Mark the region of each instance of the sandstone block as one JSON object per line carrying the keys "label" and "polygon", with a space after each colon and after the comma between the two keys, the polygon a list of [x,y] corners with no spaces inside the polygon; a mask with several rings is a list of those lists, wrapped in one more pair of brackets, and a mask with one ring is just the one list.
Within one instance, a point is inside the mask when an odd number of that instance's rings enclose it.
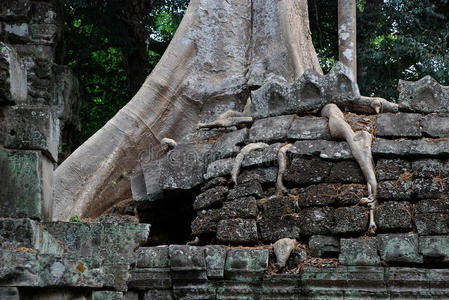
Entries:
{"label": "sandstone block", "polygon": [[[10,45],[0,42],[0,104],[10,104],[10,105],[26,103],[28,91],[27,84],[27,72],[23,63],[19,57],[15,48]],[[23,4],[25,3],[29,10],[29,3],[24,1],[19,2]],[[14,13],[14,10],[8,9],[9,12]],[[12,3],[8,0],[7,3]],[[1,6],[4,2],[2,0]]]}
{"label": "sandstone block", "polygon": [[380,252],[381,259],[387,262],[419,263],[423,263],[423,257],[419,254],[418,249],[418,235],[415,233],[408,233],[406,234],[379,234],[377,238],[378,244],[378,248]]}
{"label": "sandstone block", "polygon": [[357,266],[373,266],[380,265],[380,259],[377,253],[377,242],[376,238],[371,238],[367,239],[340,239],[340,250],[339,261],[342,265]]}
{"label": "sandstone block", "polygon": [[285,238],[289,238],[298,239],[300,234],[300,217],[295,214],[289,214],[279,217],[266,217],[264,216],[258,220],[258,226],[263,243],[264,242],[269,243],[273,243],[280,239]]}
{"label": "sandstone block", "polygon": [[53,162],[57,162],[58,158],[58,150],[60,139],[60,128],[59,119],[47,108],[39,108],[17,107],[15,106],[6,110],[6,117],[2,123],[3,131],[5,136],[5,140],[4,144],[6,148],[26,150],[42,150]]}
{"label": "sandstone block", "polygon": [[287,138],[291,139],[304,140],[331,140],[329,132],[327,128],[327,118],[302,117],[303,118],[295,118],[293,121],[287,134]]}
{"label": "sandstone block", "polygon": [[208,278],[218,279],[220,278],[224,278],[224,272],[226,256],[227,251],[226,246],[214,245],[210,246],[206,246],[204,250],[205,252],[205,257],[207,273]]}
{"label": "sandstone block", "polygon": [[419,253],[423,255],[425,260],[444,262],[449,262],[449,236],[420,236],[419,239]]}
{"label": "sandstone block", "polygon": [[434,138],[445,138],[449,137],[449,115],[431,114],[427,114],[429,115],[424,116],[421,123],[422,127],[422,132]]}
{"label": "sandstone block", "polygon": [[287,140],[287,133],[295,117],[294,115],[284,115],[286,116],[281,116],[262,119],[255,121],[251,128],[249,132],[249,142],[263,142],[267,143],[280,142]]}
{"label": "sandstone block", "polygon": [[436,80],[429,76],[426,76],[415,82],[400,80],[399,83],[400,92],[398,102],[400,111],[406,111],[424,113],[445,112],[449,112],[449,107],[447,104],[449,97],[449,87],[440,85]]}
{"label": "sandstone block", "polygon": [[396,138],[401,137],[420,137],[422,133],[421,132],[420,122],[422,117],[421,114],[403,113],[399,113],[395,114],[391,113],[384,113],[377,116],[376,125],[376,136],[383,137],[392,137]]}
{"label": "sandstone block", "polygon": [[137,260],[136,267],[139,268],[166,268],[170,267],[170,264],[168,247],[164,246],[159,246],[157,247],[142,247],[138,248],[136,252],[137,256]]}
{"label": "sandstone block", "polygon": [[19,218],[28,217],[38,219],[51,218],[52,198],[53,164],[44,156],[38,151],[10,151],[0,149],[0,168],[2,172],[0,179],[0,185],[2,188],[0,191],[0,217],[12,217]]}

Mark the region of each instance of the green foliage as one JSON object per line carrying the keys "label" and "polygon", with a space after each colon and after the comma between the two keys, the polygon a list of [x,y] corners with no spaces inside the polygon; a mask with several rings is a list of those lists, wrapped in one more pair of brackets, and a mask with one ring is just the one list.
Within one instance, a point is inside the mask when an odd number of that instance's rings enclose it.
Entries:
{"label": "green foliage", "polygon": [[[67,52],[67,62],[77,74],[83,90],[83,101],[80,115],[81,131],[76,133],[71,143],[67,142],[64,150],[72,151],[97,131],[129,101],[132,95],[129,85],[130,71],[127,67],[124,49],[133,55],[131,49],[137,45],[121,20],[126,19],[128,26],[133,26],[135,20],[127,20],[126,18],[135,16],[132,11],[122,12],[126,9],[133,9],[117,0],[94,0],[90,1],[78,0],[66,0],[65,5],[65,36]],[[148,52],[148,66],[142,61],[141,71],[144,77],[149,74],[159,60],[174,34],[181,20],[188,1],[184,0],[165,0],[156,2],[152,1],[158,5],[149,8],[148,13],[144,19],[147,39],[144,43],[150,45]]]}
{"label": "green foliage", "polygon": [[[375,1],[357,0],[357,45],[358,67],[358,82],[362,94],[369,96],[379,96],[393,101],[397,101],[397,84],[399,79],[416,80],[426,75],[430,75],[443,84],[449,84],[449,7],[448,0],[393,0]],[[309,13],[313,41],[323,70],[327,72],[338,58],[337,7],[337,1],[309,0]]]}
{"label": "green foliage", "polygon": [[77,215],[73,215],[75,216],[70,217],[69,222],[79,222],[77,223],[81,222],[81,218]]}

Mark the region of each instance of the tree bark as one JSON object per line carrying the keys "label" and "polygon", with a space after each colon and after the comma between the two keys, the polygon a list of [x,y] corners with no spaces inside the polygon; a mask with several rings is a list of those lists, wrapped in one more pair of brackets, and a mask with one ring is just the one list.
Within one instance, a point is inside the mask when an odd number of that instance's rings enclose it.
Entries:
{"label": "tree bark", "polygon": [[198,122],[211,120],[227,109],[239,109],[244,105],[250,89],[261,85],[271,72],[294,82],[307,68],[322,72],[310,36],[306,0],[239,0],[227,1],[205,0],[192,0],[172,41],[158,64],[131,101],[122,109],[101,129],[81,146],[56,169],[53,211],[53,220],[68,220],[71,216],[96,217],[113,204],[130,196],[129,174],[147,159],[156,159],[161,152],[160,140],[165,137],[177,140],[193,130]]}

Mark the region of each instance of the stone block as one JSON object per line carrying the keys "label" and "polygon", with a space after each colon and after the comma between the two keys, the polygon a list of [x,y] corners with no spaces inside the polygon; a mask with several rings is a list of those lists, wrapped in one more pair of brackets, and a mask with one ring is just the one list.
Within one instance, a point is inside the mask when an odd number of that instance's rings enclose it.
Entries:
{"label": "stone block", "polygon": [[399,88],[400,92],[398,102],[400,111],[405,111],[423,113],[445,112],[449,112],[449,107],[447,104],[449,97],[449,87],[440,85],[436,80],[429,76],[426,76],[417,81],[413,82],[402,80],[399,81]]}
{"label": "stone block", "polygon": [[415,221],[418,233],[421,235],[434,235],[445,234],[449,233],[449,199],[436,199],[432,200],[428,199],[419,201],[415,206]]}
{"label": "stone block", "polygon": [[354,266],[375,266],[380,265],[380,259],[377,252],[377,242],[376,238],[368,238],[360,239],[362,238],[354,239],[340,239],[340,248],[339,263],[343,265]]}
{"label": "stone block", "polygon": [[171,300],[173,299],[172,290],[147,290],[143,295],[143,300],[151,300],[156,299],[167,300]]}
{"label": "stone block", "polygon": [[92,294],[92,300],[122,300],[123,298],[123,294],[122,292],[110,291],[93,291]]}
{"label": "stone block", "polygon": [[7,36],[9,41],[12,41],[18,43],[25,43],[29,42],[30,37],[29,30],[29,25],[26,23],[20,23],[10,24],[6,23],[4,27],[4,32],[5,32]]}
{"label": "stone block", "polygon": [[219,221],[217,228],[217,239],[220,243],[224,243],[226,244],[230,243],[235,244],[252,244],[256,243],[258,239],[257,230],[257,225],[255,220],[241,219],[229,219]]}
{"label": "stone block", "polygon": [[401,159],[378,159],[376,166],[376,176],[379,181],[392,180],[398,180],[402,174],[408,174],[412,172],[411,163],[408,161]]}
{"label": "stone block", "polygon": [[324,207],[318,208],[312,207],[303,209],[300,213],[300,229],[301,235],[322,235],[330,233],[330,229],[334,226],[334,209],[329,207]]}
{"label": "stone block", "polygon": [[30,24],[29,29],[29,34],[32,41],[37,44],[44,45],[51,45],[56,43],[58,38],[61,34],[60,29],[57,24],[47,24],[43,23],[45,24]]}
{"label": "stone block", "polygon": [[8,104],[10,105],[26,103],[28,90],[27,87],[27,72],[23,63],[13,46],[0,42],[0,104]]}
{"label": "stone block", "polygon": [[148,194],[146,189],[145,178],[143,173],[139,173],[132,176],[131,177],[131,187],[132,197],[135,202],[139,202],[141,203],[146,201],[149,200]]}
{"label": "stone block", "polygon": [[305,140],[332,140],[328,130],[327,125],[327,118],[307,117],[303,117],[301,118],[295,118],[288,131],[287,136],[288,139]]}
{"label": "stone block", "polygon": [[436,262],[449,262],[449,236],[419,236],[419,253],[423,255],[425,260]]}
{"label": "stone block", "polygon": [[206,173],[204,175],[204,179],[208,180],[217,177],[223,176],[227,176],[231,174],[232,168],[234,162],[234,158],[226,158],[228,159],[223,159],[217,160],[209,164],[207,167]]}
{"label": "stone block", "polygon": [[414,179],[413,184],[413,190],[415,194],[418,199],[433,199],[442,197],[448,194],[448,190],[447,189],[449,186],[442,178],[435,177],[433,178],[418,178]]}
{"label": "stone block", "polygon": [[245,141],[248,137],[248,128],[242,128],[244,129],[234,131],[224,134],[217,139],[212,146],[207,156],[207,160],[210,162],[214,161],[218,159],[229,158],[227,157],[236,156],[240,152],[241,146]]}
{"label": "stone block", "polygon": [[288,214],[283,216],[275,217],[268,217],[264,216],[257,221],[262,241],[268,243],[272,243],[278,240],[283,238],[287,238],[298,239],[300,234],[300,217],[296,214]]}
{"label": "stone block", "polygon": [[131,288],[141,290],[155,289],[162,290],[167,289],[171,289],[172,285],[171,275],[170,268],[136,268],[130,271],[130,278],[127,285]]}
{"label": "stone block", "polygon": [[0,248],[0,269],[0,286],[22,287],[25,286],[38,286],[39,280],[39,272],[40,272],[38,263],[37,254],[33,251],[29,252],[25,251],[11,251]]}
{"label": "stone block", "polygon": [[[301,291],[298,278],[288,275],[275,274],[277,275],[264,275],[262,284],[260,298],[261,299],[273,300],[278,299],[299,299],[300,290]],[[297,268],[296,264],[293,268]]]}
{"label": "stone block", "polygon": [[422,128],[422,132],[434,138],[445,138],[449,137],[449,115],[445,114],[446,115],[434,114],[429,114],[424,116],[421,124]]}
{"label": "stone block", "polygon": [[2,172],[0,179],[0,185],[2,188],[0,191],[0,217],[6,217],[19,218],[28,217],[36,219],[51,218],[52,198],[53,164],[47,158],[37,151],[8,150],[0,149],[0,168]]}
{"label": "stone block", "polygon": [[318,112],[326,103],[334,103],[343,105],[348,104],[361,97],[357,85],[354,81],[350,70],[346,66],[341,63],[337,63],[328,74],[324,76],[312,70],[306,71],[295,83],[291,84],[279,81],[269,81],[260,88],[252,93],[251,98],[252,100],[251,107],[252,114],[255,119],[288,114]]}
{"label": "stone block", "polygon": [[378,249],[380,253],[381,259],[387,262],[402,263],[423,263],[423,256],[419,254],[418,249],[418,235],[415,233],[407,233],[405,234],[379,234],[377,238],[378,244]]}
{"label": "stone block", "polygon": [[49,108],[38,108],[20,107],[14,106],[5,110],[6,116],[2,123],[3,131],[5,138],[4,145],[6,148],[26,150],[42,150],[53,162],[57,162],[58,158],[58,150],[60,139],[60,127],[59,120]]}
{"label": "stone block", "polygon": [[392,180],[386,181],[382,181],[378,183],[378,199],[383,200],[411,200],[413,193],[413,185],[411,180],[407,179],[400,179],[396,181]]}
{"label": "stone block", "polygon": [[385,156],[394,157],[414,157],[418,156],[435,157],[445,157],[449,156],[449,140],[389,140],[377,138],[372,148],[372,153],[374,157],[380,156],[385,157]]}
{"label": "stone block", "polygon": [[205,183],[200,189],[201,192],[204,192],[208,190],[217,186],[226,186],[228,182],[228,180],[224,177],[218,177],[214,178]]}
{"label": "stone block", "polygon": [[218,222],[222,219],[221,214],[221,209],[211,209],[209,210],[205,210],[197,212],[197,217],[193,221],[191,225],[192,235],[199,235],[211,233],[216,233],[217,229]]}
{"label": "stone block", "polygon": [[296,158],[292,160],[289,168],[285,171],[284,176],[285,182],[290,183],[295,183],[300,185],[304,185],[315,184],[323,182],[328,178],[332,165],[330,162],[323,160],[315,158],[309,159]]}
{"label": "stone block", "polygon": [[407,113],[384,113],[378,115],[376,121],[376,136],[383,137],[391,137],[395,138],[404,137],[419,137],[422,135],[421,131],[420,122],[422,117],[421,114]]}
{"label": "stone block", "polygon": [[134,250],[147,241],[150,230],[150,224],[108,223],[103,223],[99,222],[93,223],[61,222],[46,222],[42,224],[48,231],[53,236],[61,242],[71,253],[84,257],[97,256],[103,257],[106,263],[112,262],[118,265],[122,264],[125,265],[135,263],[137,259]]}
{"label": "stone block", "polygon": [[222,214],[223,219],[239,218],[256,218],[258,212],[257,208],[256,199],[250,196],[251,197],[246,197],[240,198],[230,201],[223,203]]}
{"label": "stone block", "polygon": [[32,19],[33,23],[48,24],[54,24],[58,21],[56,19],[57,15],[58,14],[54,11],[56,7],[51,4],[52,3],[40,2],[34,2],[30,5],[32,5],[32,12],[33,10]]}
{"label": "stone block", "polygon": [[375,220],[379,230],[384,231],[403,231],[412,229],[412,211],[411,206],[409,202],[401,202],[387,201],[377,206],[375,214]]}
{"label": "stone block", "polygon": [[336,185],[328,184],[317,184],[319,185],[314,185],[306,187],[299,195],[298,202],[299,207],[321,206],[331,206],[335,204],[337,200],[338,195],[340,186]]}
{"label": "stone block", "polygon": [[261,168],[256,168],[245,170],[238,176],[238,183],[245,183],[253,181],[255,181],[261,184],[274,183],[276,182],[278,173],[278,168],[276,167],[259,167]]}
{"label": "stone block", "polygon": [[339,186],[337,197],[337,204],[340,206],[348,206],[355,205],[359,203],[362,197],[367,197],[368,195],[367,186],[362,184],[344,184]]}
{"label": "stone block", "polygon": [[314,235],[310,237],[308,244],[311,255],[317,257],[333,257],[337,256],[340,252],[340,247],[339,238],[332,236],[318,235]]}
{"label": "stone block", "polygon": [[260,200],[260,204],[262,208],[262,213],[264,217],[272,218],[277,217],[283,217],[290,214],[297,212],[294,198],[286,196],[279,196],[277,197],[273,197],[267,198]]}
{"label": "stone block", "polygon": [[15,250],[13,249],[24,248],[30,249],[46,254],[59,254],[63,253],[63,246],[52,236],[36,221],[28,219],[0,219],[0,243],[4,249]]}
{"label": "stone block", "polygon": [[226,246],[214,245],[206,246],[204,250],[205,252],[205,256],[207,276],[210,279],[217,279],[224,278],[224,270],[227,252]]}
{"label": "stone block", "polygon": [[253,196],[257,198],[261,198],[262,196],[262,189],[261,185],[257,182],[247,182],[249,183],[242,184],[235,186],[235,188],[230,190],[227,197],[228,200],[233,200],[239,198]]}
{"label": "stone block", "polygon": [[353,206],[349,207],[343,207],[335,209],[334,218],[336,223],[330,229],[333,234],[362,234],[368,229],[369,213],[369,209],[361,206]]}
{"label": "stone block", "polygon": [[126,290],[126,285],[123,281],[121,284],[115,281],[114,278],[122,278],[128,276],[128,265],[125,269],[115,266],[112,271],[107,269],[107,267],[99,257],[82,257],[75,255],[56,255],[43,254],[38,255],[39,275],[39,286],[43,287],[52,286],[71,287],[71,286],[97,288],[108,287],[115,288],[118,290]]}
{"label": "stone block", "polygon": [[244,157],[241,165],[245,168],[252,167],[261,166],[266,167],[277,163],[277,156],[281,145],[280,143],[270,144],[267,148],[252,151]]}
{"label": "stone block", "polygon": [[161,164],[161,179],[160,183],[163,190],[186,190],[195,188],[204,182],[203,174],[205,167],[205,159],[211,146],[207,144],[195,145],[197,144],[190,144],[186,145],[180,145],[169,151],[162,161]]}
{"label": "stone block", "polygon": [[9,21],[27,21],[30,15],[31,3],[26,0],[5,0],[0,3],[0,20]]}
{"label": "stone block", "polygon": [[329,182],[342,183],[364,183],[365,179],[360,167],[357,162],[353,161],[341,161],[334,164],[331,169],[328,180]]}
{"label": "stone block", "polygon": [[293,146],[286,152],[290,155],[294,157],[299,157],[318,156],[324,159],[352,159],[353,157],[351,151],[347,142],[332,141],[322,140],[303,140],[301,141],[296,141]]}
{"label": "stone block", "polygon": [[269,253],[267,249],[256,249],[252,250],[236,249],[230,249],[227,253],[226,261],[225,266],[225,278],[227,279],[239,281],[252,281],[255,279],[261,279],[264,272],[268,269],[268,265]]}
{"label": "stone block", "polygon": [[193,204],[193,207],[195,211],[203,209],[208,208],[222,204],[222,202],[226,200],[226,196],[229,190],[227,187],[223,186],[219,186],[208,190],[204,192],[197,196]]}
{"label": "stone block", "polygon": [[136,252],[137,258],[136,268],[166,268],[170,267],[169,251],[167,246],[160,246],[156,247],[139,247]]}
{"label": "stone block", "polygon": [[18,289],[15,287],[0,287],[0,299],[7,300],[20,300],[19,293]]}
{"label": "stone block", "polygon": [[429,270],[422,268],[400,267],[387,267],[385,270],[385,280],[390,297],[394,299],[409,299],[413,298],[424,299],[432,299],[429,288],[429,280],[427,276]]}
{"label": "stone block", "polygon": [[184,245],[170,245],[169,248],[170,263],[170,267],[172,271],[206,271],[206,263],[204,255],[204,249],[201,247],[192,246]]}
{"label": "stone block", "polygon": [[[165,192],[162,188],[161,175],[162,177],[162,160],[155,160],[148,163],[141,164],[144,179],[145,183],[145,187],[146,197],[142,195],[141,197],[137,197],[134,199],[137,203],[138,208],[142,206],[148,205],[148,202],[150,202],[164,198]],[[138,178],[135,178],[134,181],[138,180]],[[140,188],[143,190],[143,187]]]}
{"label": "stone block", "polygon": [[443,177],[449,174],[444,174],[443,163],[443,161],[436,159],[417,159],[419,160],[414,160],[412,163],[413,174],[414,178],[431,178],[441,176]]}
{"label": "stone block", "polygon": [[249,132],[249,143],[260,142],[270,143],[279,142],[284,142],[287,138],[287,133],[295,117],[294,115],[286,115],[282,116],[274,117],[257,120],[254,122]]}

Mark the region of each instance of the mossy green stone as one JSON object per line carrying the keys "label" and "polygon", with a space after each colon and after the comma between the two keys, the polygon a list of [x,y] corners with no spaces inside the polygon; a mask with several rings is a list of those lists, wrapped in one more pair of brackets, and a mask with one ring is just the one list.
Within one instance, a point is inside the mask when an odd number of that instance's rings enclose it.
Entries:
{"label": "mossy green stone", "polygon": [[0,148],[0,170],[2,170],[2,174],[0,177],[0,217],[12,217],[18,218],[27,217],[41,219],[42,215],[42,203],[43,199],[41,165],[41,154],[37,151],[7,151]]}

